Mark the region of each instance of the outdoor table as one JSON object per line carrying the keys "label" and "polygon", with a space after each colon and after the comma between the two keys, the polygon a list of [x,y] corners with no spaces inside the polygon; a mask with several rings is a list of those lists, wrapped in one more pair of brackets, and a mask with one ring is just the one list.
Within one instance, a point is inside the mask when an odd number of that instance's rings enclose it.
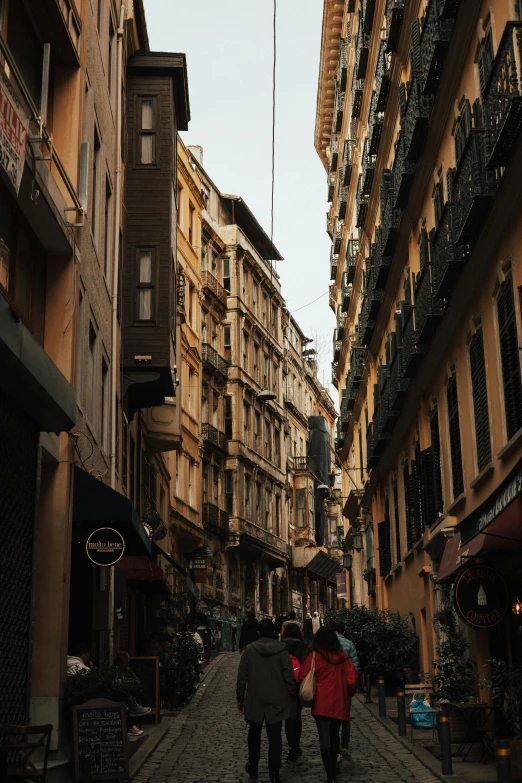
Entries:
{"label": "outdoor table", "polygon": [[469,731],[469,738],[462,741],[455,755],[459,755],[464,746],[469,744],[469,747],[463,756],[463,761],[466,760],[474,744],[480,744],[483,748],[483,752],[479,761],[486,761],[489,756],[493,754],[494,750],[494,746],[495,728],[485,728],[493,712],[494,707],[486,702],[449,702],[450,707],[461,715]]}

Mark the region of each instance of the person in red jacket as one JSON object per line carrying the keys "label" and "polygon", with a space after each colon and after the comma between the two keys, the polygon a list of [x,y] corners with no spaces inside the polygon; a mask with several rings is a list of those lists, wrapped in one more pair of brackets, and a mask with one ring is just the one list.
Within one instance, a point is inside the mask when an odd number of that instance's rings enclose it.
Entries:
{"label": "person in red jacket", "polygon": [[356,693],[358,679],[356,669],[347,654],[342,651],[340,643],[335,632],[328,627],[321,627],[314,636],[311,653],[301,665],[298,681],[302,682],[309,672],[315,656],[316,696],[311,712],[317,723],[321,755],[327,775],[327,783],[333,783],[340,770],[337,766],[337,760],[339,749],[339,735],[341,724],[349,720],[350,704],[350,697]]}

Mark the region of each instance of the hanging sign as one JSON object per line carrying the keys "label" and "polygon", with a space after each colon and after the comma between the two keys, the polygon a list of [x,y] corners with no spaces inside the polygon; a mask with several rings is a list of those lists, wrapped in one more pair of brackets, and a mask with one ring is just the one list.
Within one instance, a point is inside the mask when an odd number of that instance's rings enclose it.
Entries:
{"label": "hanging sign", "polygon": [[495,570],[489,566],[480,564],[467,566],[457,577],[454,588],[454,598],[456,610],[465,623],[474,628],[481,629],[488,629],[497,625],[505,616],[508,606],[508,593],[503,577]]}
{"label": "hanging sign", "polygon": [[337,598],[346,598],[347,589],[346,586],[346,571],[336,574]]}
{"label": "hanging sign", "polygon": [[122,557],[125,551],[125,542],[123,537],[116,529],[105,527],[94,531],[88,538],[86,544],[86,553],[90,560],[96,565],[106,567],[115,565]]}
{"label": "hanging sign", "polygon": [[16,194],[18,194],[23,173],[28,125],[28,118],[9,80],[4,72],[0,70],[0,166],[5,172]]}
{"label": "hanging sign", "polygon": [[207,557],[194,557],[189,564],[189,568],[192,570],[205,570],[206,572],[207,566]]}

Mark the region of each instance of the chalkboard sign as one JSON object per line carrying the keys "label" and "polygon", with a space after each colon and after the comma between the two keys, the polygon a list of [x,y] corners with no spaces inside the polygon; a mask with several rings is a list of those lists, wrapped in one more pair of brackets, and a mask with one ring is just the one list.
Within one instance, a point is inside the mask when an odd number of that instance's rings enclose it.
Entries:
{"label": "chalkboard sign", "polygon": [[129,663],[130,666],[137,676],[140,681],[142,688],[141,694],[137,696],[137,701],[143,706],[150,707],[155,718],[155,723],[158,723],[160,715],[160,691],[159,668],[159,658],[156,656],[149,656],[145,657],[131,657]]}
{"label": "chalkboard sign", "polygon": [[83,766],[90,767],[90,774],[93,780],[114,780],[123,781],[129,778],[128,765],[126,711],[125,704],[104,699],[95,699],[74,707],[73,712],[74,746],[75,780],[79,780]]}

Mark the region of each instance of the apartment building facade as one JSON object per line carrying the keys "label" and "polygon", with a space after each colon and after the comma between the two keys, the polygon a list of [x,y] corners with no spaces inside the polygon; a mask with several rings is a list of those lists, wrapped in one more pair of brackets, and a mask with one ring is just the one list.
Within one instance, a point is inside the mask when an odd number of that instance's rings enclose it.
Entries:
{"label": "apartment building facade", "polygon": [[518,118],[521,6],[507,0],[481,3],[326,0],[324,11],[315,145],[327,171],[332,284],[331,303],[339,319],[334,337],[333,378],[338,387],[341,407],[337,451],[343,465],[343,496],[347,496],[348,544],[358,541],[353,568],[355,602],[409,613],[420,638],[420,671],[430,671],[436,655],[437,634],[432,621],[446,583],[458,596],[460,575],[477,562],[493,569],[503,587],[499,611],[484,616],[484,597],[478,589],[457,611],[466,628],[471,654],[481,672],[489,658],[503,657],[498,638],[509,638],[509,660],[519,659],[514,605],[521,579],[515,551],[519,545],[520,399],[520,316],[519,191],[521,156]]}

